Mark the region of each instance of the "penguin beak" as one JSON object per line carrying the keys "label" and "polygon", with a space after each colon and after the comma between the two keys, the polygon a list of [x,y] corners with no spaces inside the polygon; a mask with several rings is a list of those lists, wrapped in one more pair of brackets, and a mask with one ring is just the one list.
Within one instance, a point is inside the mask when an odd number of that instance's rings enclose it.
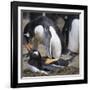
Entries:
{"label": "penguin beak", "polygon": [[28,51],[31,51],[33,46],[31,43],[26,43],[24,44]]}
{"label": "penguin beak", "polygon": [[26,37],[26,35],[24,35],[23,41],[24,39],[24,44],[25,48],[29,51],[31,51],[32,47],[33,47],[31,38],[30,37]]}

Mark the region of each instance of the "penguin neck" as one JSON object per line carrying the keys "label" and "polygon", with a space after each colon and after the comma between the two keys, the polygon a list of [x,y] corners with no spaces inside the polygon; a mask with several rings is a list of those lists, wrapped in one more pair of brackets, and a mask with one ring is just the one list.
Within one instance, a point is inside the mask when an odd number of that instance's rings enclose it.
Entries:
{"label": "penguin neck", "polygon": [[51,33],[52,37],[52,38],[57,39],[59,38],[55,30],[51,25],[49,28],[49,29]]}

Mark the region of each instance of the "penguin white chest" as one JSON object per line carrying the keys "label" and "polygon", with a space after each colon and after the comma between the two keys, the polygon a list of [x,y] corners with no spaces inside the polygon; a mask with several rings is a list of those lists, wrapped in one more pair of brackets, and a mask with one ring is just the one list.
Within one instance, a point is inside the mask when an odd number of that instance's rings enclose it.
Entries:
{"label": "penguin white chest", "polygon": [[71,30],[69,34],[69,40],[68,49],[74,52],[78,52],[79,46],[79,20],[77,19],[75,19],[72,21]]}
{"label": "penguin white chest", "polygon": [[60,39],[56,33],[54,28],[51,26],[50,25],[50,30],[52,37],[50,41],[51,48],[51,52],[54,58],[60,58],[61,54],[62,46],[61,48],[61,43]]}
{"label": "penguin white chest", "polygon": [[44,29],[42,25],[39,25],[35,27],[35,38],[37,38],[39,42],[42,42],[44,38]]}

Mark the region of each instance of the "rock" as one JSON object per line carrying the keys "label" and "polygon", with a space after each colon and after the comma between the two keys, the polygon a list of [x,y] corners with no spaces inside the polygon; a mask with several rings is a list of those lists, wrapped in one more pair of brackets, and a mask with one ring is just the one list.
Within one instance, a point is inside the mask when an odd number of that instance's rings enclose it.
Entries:
{"label": "rock", "polygon": [[74,57],[72,61],[68,66],[72,66],[78,68],[79,68],[79,55],[75,56],[77,57]]}

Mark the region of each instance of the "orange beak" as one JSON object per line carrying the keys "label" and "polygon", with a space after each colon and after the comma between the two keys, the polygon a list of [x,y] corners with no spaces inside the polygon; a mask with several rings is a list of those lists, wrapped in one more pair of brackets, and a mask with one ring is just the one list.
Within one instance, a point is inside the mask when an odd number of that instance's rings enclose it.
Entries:
{"label": "orange beak", "polygon": [[56,62],[58,59],[47,58],[45,62],[45,64],[50,64]]}
{"label": "orange beak", "polygon": [[25,46],[29,52],[32,48],[32,44],[28,43],[29,44],[25,44]]}

